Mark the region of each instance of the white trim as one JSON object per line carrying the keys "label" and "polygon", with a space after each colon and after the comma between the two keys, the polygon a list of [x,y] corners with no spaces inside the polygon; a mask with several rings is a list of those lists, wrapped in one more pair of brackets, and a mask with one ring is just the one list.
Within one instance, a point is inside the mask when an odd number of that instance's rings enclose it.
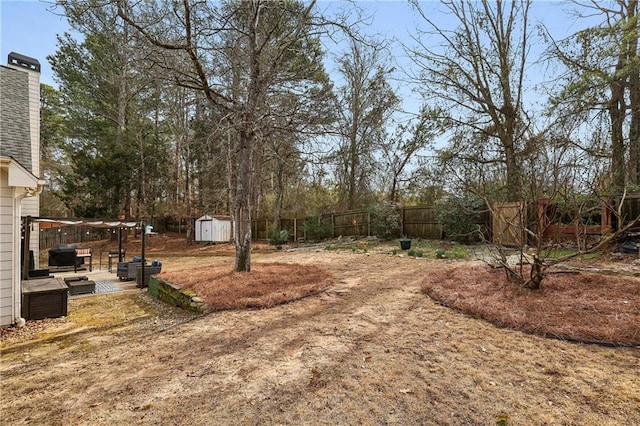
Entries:
{"label": "white trim", "polygon": [[21,187],[27,189],[31,189],[26,191],[32,195],[35,195],[38,190],[38,186],[45,183],[24,167],[17,161],[11,157],[0,156],[0,167],[7,168],[8,172],[8,183],[9,187]]}
{"label": "white trim", "polygon": [[18,162],[14,158],[4,156],[0,158],[0,168],[5,168],[8,172],[8,187],[13,189],[12,234],[11,238],[12,242],[12,252],[11,256],[12,270],[11,279],[13,314],[14,323],[19,326],[23,326],[25,322],[21,315],[22,308],[21,267],[20,261],[21,241],[22,200],[26,198],[36,196],[41,192],[44,185],[44,181],[39,179],[26,169]]}

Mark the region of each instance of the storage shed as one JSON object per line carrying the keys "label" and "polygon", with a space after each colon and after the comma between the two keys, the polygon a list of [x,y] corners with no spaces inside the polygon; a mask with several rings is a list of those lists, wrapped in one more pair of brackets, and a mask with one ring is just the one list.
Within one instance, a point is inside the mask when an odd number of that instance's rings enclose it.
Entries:
{"label": "storage shed", "polygon": [[231,216],[213,215],[215,216],[205,215],[196,220],[195,225],[195,240],[205,242],[227,242],[231,241],[232,221]]}

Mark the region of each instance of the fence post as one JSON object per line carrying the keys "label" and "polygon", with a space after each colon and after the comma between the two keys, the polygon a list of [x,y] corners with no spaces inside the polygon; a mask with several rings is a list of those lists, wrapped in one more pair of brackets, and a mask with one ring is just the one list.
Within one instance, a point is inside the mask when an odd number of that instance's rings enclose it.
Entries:
{"label": "fence post", "polygon": [[334,221],[334,215],[332,212],[331,217],[331,234],[332,238],[335,238]]}

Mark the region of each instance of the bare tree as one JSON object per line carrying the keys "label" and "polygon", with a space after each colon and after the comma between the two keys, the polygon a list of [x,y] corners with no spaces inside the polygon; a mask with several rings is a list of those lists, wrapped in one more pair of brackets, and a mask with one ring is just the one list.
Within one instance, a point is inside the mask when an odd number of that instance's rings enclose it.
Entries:
{"label": "bare tree", "polygon": [[[267,124],[272,112],[269,107],[270,96],[279,86],[309,77],[301,72],[291,69],[296,60],[306,55],[305,45],[318,35],[314,28],[313,12],[315,1],[305,4],[298,2],[274,2],[251,0],[218,4],[202,1],[132,3],[126,0],[117,0],[119,15],[141,34],[149,43],[157,48],[178,53],[190,66],[187,72],[172,69],[176,84],[202,92],[213,108],[219,109],[221,116],[226,116],[231,127],[229,134],[235,159],[231,172],[235,177],[233,209],[236,252],[235,271],[251,271],[251,200],[254,174],[252,169],[254,152],[262,137],[262,126]],[[228,40],[235,40],[234,48],[230,50]],[[310,96],[310,92],[300,91],[299,96]],[[228,81],[233,81],[237,84],[229,86]],[[234,77],[233,72],[242,71]]]}
{"label": "bare tree", "polygon": [[603,17],[601,24],[582,30],[563,40],[556,41],[547,33],[550,44],[549,54],[565,66],[566,71],[559,80],[564,84],[562,90],[553,98],[558,117],[565,122],[578,121],[584,131],[589,122],[597,123],[593,133],[597,135],[602,126],[609,127],[604,136],[609,139],[605,147],[601,145],[602,139],[596,138],[585,148],[592,153],[604,153],[611,161],[610,169],[612,193],[622,194],[628,184],[640,186],[640,53],[639,49],[640,33],[640,3],[636,0],[618,0],[612,2],[576,1],[578,16],[593,19],[595,15]]}
{"label": "bare tree", "polygon": [[432,145],[435,139],[441,132],[441,127],[435,117],[439,114],[435,111],[423,110],[417,118],[397,127],[394,134],[381,143],[380,151],[381,157],[380,161],[383,173],[382,186],[386,191],[388,201],[395,204],[399,202],[401,189],[410,182],[416,181],[419,175],[424,172],[413,164],[419,153]]}
{"label": "bare tree", "polygon": [[[529,45],[529,13],[530,1],[489,1],[469,2],[461,0],[449,0],[441,2],[445,9],[457,21],[458,27],[453,30],[444,29],[423,9],[424,4],[415,0],[411,2],[429,29],[419,30],[415,40],[418,47],[406,49],[418,67],[418,73],[412,77],[418,82],[426,100],[437,105],[452,132],[452,145],[450,153],[467,161],[500,165],[504,170],[503,198],[510,200],[520,199],[523,179],[521,166],[525,140],[529,125],[523,103],[524,81]],[[477,157],[478,147],[482,147],[483,157]],[[433,40],[439,40],[440,44],[435,45]]]}
{"label": "bare tree", "polygon": [[384,44],[350,39],[350,50],[339,59],[339,72],[345,83],[338,88],[339,116],[338,123],[339,147],[334,157],[337,167],[336,173],[342,196],[341,203],[344,208],[353,209],[362,203],[370,193],[376,163],[374,154],[386,137],[385,127],[398,104],[399,100],[387,81],[389,75],[393,70],[387,65],[386,49]]}

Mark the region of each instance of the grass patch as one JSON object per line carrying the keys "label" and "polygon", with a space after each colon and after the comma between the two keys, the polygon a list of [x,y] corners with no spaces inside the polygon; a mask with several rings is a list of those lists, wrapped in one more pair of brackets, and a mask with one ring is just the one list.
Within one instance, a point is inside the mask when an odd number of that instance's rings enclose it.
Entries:
{"label": "grass patch", "polygon": [[[556,250],[553,250],[546,252],[543,251],[545,258],[554,259],[561,258],[567,256],[574,255],[578,252],[576,250],[568,249],[560,249]],[[601,251],[597,251],[595,252],[589,253],[577,256],[578,259],[582,259],[587,260],[595,259],[603,255]]]}
{"label": "grass patch", "polygon": [[423,249],[429,249],[433,248],[433,242],[425,240],[414,240],[413,239],[412,244],[414,248]]}
{"label": "grass patch", "polygon": [[467,249],[462,246],[454,246],[448,249],[439,248],[434,251],[434,256],[439,259],[465,259],[468,257],[468,253]]}
{"label": "grass patch", "polygon": [[410,257],[415,257],[420,258],[424,256],[424,251],[420,249],[410,249],[409,251],[408,249],[407,255]]}
{"label": "grass patch", "polygon": [[118,294],[116,295],[100,295],[98,296],[74,299],[69,302],[70,307],[69,311],[68,320],[82,326],[95,327],[124,323],[143,317],[158,315],[158,310],[153,306],[146,302],[141,297],[132,297],[127,294]]}

